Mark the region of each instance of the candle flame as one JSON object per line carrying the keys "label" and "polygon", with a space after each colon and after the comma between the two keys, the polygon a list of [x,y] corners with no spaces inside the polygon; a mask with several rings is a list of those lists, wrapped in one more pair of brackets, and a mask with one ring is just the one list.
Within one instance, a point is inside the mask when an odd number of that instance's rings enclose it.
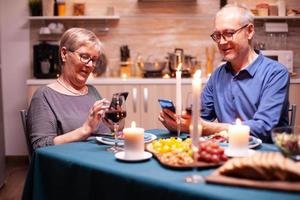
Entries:
{"label": "candle flame", "polygon": [[131,123],[131,128],[136,128],[136,123],[137,122],[133,121]]}
{"label": "candle flame", "polygon": [[236,125],[241,125],[242,123],[240,119],[238,117],[236,120]]}
{"label": "candle flame", "polygon": [[123,79],[127,79],[127,75],[128,74],[124,73],[122,74],[121,75],[122,80]]}
{"label": "candle flame", "polygon": [[200,79],[201,77],[201,70],[197,70],[194,74],[194,79]]}
{"label": "candle flame", "polygon": [[168,74],[166,74],[162,77],[165,79],[169,79],[170,77],[170,75]]}
{"label": "candle flame", "polygon": [[177,67],[177,71],[181,71],[182,67],[182,63],[179,63]]}
{"label": "candle flame", "polygon": [[190,133],[194,132],[193,131],[193,126],[194,125],[190,124],[189,129]]}

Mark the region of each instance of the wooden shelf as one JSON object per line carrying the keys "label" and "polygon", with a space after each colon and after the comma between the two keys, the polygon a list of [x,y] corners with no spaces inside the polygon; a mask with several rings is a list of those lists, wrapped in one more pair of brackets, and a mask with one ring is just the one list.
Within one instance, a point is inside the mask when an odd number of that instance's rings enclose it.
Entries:
{"label": "wooden shelf", "polygon": [[287,20],[292,19],[290,20],[296,19],[300,19],[300,15],[296,15],[298,16],[254,16],[254,19],[257,20]]}
{"label": "wooden shelf", "polygon": [[28,19],[33,21],[34,20],[119,20],[120,18],[120,16],[116,15],[112,16],[32,16],[28,17]]}

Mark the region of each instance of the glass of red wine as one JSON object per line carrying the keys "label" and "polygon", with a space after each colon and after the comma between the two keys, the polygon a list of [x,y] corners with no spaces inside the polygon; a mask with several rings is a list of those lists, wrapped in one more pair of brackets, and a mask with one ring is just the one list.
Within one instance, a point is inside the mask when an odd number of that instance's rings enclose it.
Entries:
{"label": "glass of red wine", "polygon": [[107,151],[116,153],[117,152],[122,150],[123,149],[118,146],[118,138],[120,135],[118,130],[119,128],[119,122],[126,117],[126,110],[125,99],[123,95],[115,94],[114,94],[112,99],[111,104],[109,108],[105,113],[105,118],[113,124],[114,134],[113,132],[114,138],[114,145],[111,147],[107,149]]}

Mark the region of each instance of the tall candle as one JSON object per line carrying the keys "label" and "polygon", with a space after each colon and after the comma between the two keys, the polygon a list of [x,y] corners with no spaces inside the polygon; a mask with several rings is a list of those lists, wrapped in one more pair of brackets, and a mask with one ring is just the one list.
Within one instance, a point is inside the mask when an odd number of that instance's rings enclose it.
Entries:
{"label": "tall candle", "polygon": [[131,126],[130,128],[124,128],[123,131],[124,136],[125,156],[128,158],[134,158],[143,156],[144,148],[144,129],[142,128],[137,128],[136,125],[135,121],[132,121]]}
{"label": "tall candle", "polygon": [[182,109],[182,101],[181,84],[181,73],[182,73],[181,69],[182,63],[179,63],[176,73],[176,115],[181,115]]}
{"label": "tall candle", "polygon": [[245,125],[242,125],[241,121],[238,118],[236,121],[236,125],[232,125],[230,126],[228,131],[229,143],[229,150],[230,150],[232,155],[237,156],[242,156],[247,155],[248,151],[248,147],[250,131],[250,127]]}
{"label": "tall candle", "polygon": [[202,85],[201,76],[201,70],[197,70],[194,75],[192,82],[192,126],[193,128],[191,133],[192,135],[192,137],[196,137],[200,136],[201,132],[199,129],[200,113],[200,101],[201,83]]}

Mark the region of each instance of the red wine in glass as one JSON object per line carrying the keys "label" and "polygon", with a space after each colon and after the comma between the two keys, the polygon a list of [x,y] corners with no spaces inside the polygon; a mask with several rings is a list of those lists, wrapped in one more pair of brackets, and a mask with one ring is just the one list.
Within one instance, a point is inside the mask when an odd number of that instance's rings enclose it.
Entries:
{"label": "red wine in glass", "polygon": [[127,114],[126,111],[122,110],[124,111],[116,110],[108,110],[110,111],[106,111],[105,116],[106,118],[110,120],[114,123],[118,123],[120,121],[124,118],[125,118]]}
{"label": "red wine in glass", "polygon": [[114,137],[114,146],[111,147],[106,150],[115,153],[123,149],[119,147],[118,146],[117,142],[118,136],[119,122],[126,117],[127,113],[126,112],[125,100],[124,96],[117,94],[115,94],[112,99],[111,104],[109,108],[110,109],[105,112],[105,118],[109,120],[113,125]]}
{"label": "red wine in glass", "polygon": [[192,113],[192,106],[188,106],[190,107],[186,107],[186,110],[187,114],[191,115]]}

